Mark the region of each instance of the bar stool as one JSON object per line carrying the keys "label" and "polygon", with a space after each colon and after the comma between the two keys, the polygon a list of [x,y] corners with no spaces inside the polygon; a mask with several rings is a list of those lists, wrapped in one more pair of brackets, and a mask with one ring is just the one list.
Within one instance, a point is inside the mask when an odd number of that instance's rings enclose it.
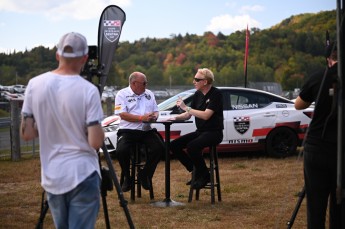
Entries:
{"label": "bar stool", "polygon": [[[142,195],[141,190],[141,183],[139,179],[138,178],[138,174],[139,170],[143,168],[145,166],[147,155],[147,149],[145,145],[140,143],[135,143],[135,146],[132,147],[131,152],[130,176],[131,178],[131,191],[130,195],[132,200],[134,201],[135,199],[136,193],[138,198],[141,198]],[[151,181],[151,186],[149,190],[150,200],[154,200],[154,194],[152,185]],[[124,178],[122,173],[121,176],[121,182],[122,184]]]}
{"label": "bar stool", "polygon": [[[216,149],[216,145],[213,145],[209,147],[209,160],[210,164],[208,168],[210,172],[210,183],[209,183],[202,189],[210,189],[211,191],[211,204],[215,204],[215,187],[217,190],[217,195],[219,203],[221,200],[220,178],[219,174],[218,157],[218,153]],[[195,190],[196,191],[195,196],[195,200],[199,200],[200,193],[200,189],[196,189],[192,188],[191,184],[189,195],[188,202],[191,202],[193,198],[193,191]],[[195,169],[194,167],[192,174],[192,184],[191,182],[192,185],[195,179]]]}

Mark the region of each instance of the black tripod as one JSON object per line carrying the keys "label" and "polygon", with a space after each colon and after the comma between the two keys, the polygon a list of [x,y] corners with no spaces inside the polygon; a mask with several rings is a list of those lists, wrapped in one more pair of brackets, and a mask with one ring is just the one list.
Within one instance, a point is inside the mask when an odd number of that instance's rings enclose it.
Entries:
{"label": "black tripod", "polygon": [[303,187],[301,191],[298,194],[298,198],[299,196],[297,203],[290,219],[287,223],[287,228],[290,229],[292,228],[294,222],[300,207],[303,200],[305,196],[305,187]]}
{"label": "black tripod", "polygon": [[[102,148],[105,159],[108,167],[103,167],[101,164],[101,160],[99,160],[102,177],[102,181],[100,189],[105,221],[107,229],[110,229],[110,223],[109,218],[106,198],[107,192],[113,190],[113,183],[117,191],[119,200],[120,200],[120,205],[124,210],[129,226],[131,229],[135,228],[132,220],[127,206],[128,202],[124,198],[122,190],[113,167],[111,159],[106,147],[104,143]],[[44,190],[42,194],[41,210],[39,219],[35,229],[43,229],[43,222],[46,214],[49,208],[48,201],[44,199],[45,194]]]}

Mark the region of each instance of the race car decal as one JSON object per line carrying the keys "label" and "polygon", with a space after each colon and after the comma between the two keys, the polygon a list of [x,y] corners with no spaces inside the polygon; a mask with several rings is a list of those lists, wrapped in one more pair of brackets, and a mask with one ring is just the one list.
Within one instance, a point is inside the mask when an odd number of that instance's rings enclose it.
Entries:
{"label": "race car decal", "polygon": [[287,108],[287,104],[276,104],[276,108]]}
{"label": "race car decal", "polygon": [[296,130],[299,136],[300,140],[302,136],[304,137],[305,136],[300,134],[307,129],[308,125],[300,125],[300,122],[298,121],[295,122],[287,122],[275,123],[277,124],[273,127],[269,127],[257,129],[254,129],[252,135],[254,137],[267,136],[269,132],[273,129],[277,127],[286,126],[284,127],[289,127],[292,129]]}
{"label": "race car decal", "polygon": [[232,109],[235,110],[250,109],[255,109],[259,108],[259,105],[257,104],[240,104],[238,105],[231,105]]}
{"label": "race car decal", "polygon": [[246,133],[248,131],[250,124],[250,117],[248,116],[241,116],[239,117],[233,117],[233,121],[235,130],[239,133],[242,134]]}
{"label": "race car decal", "polygon": [[[170,140],[173,140],[181,136],[181,131],[179,130],[173,131],[175,130],[171,131],[170,132]],[[162,137],[165,141],[165,131],[158,131],[158,132]]]}
{"label": "race car decal", "polygon": [[231,144],[238,144],[249,143],[253,143],[253,139],[230,139],[229,142]]}

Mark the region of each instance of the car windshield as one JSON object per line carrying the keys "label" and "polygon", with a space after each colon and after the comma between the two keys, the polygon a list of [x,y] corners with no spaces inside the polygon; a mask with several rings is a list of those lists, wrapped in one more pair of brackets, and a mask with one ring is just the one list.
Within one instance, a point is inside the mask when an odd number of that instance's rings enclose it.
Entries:
{"label": "car windshield", "polygon": [[192,95],[194,94],[195,90],[196,89],[190,89],[192,90],[185,91],[178,94],[164,101],[159,104],[158,103],[158,107],[159,111],[170,110],[172,110],[175,105],[176,107],[176,102],[179,97],[181,97],[184,101]]}

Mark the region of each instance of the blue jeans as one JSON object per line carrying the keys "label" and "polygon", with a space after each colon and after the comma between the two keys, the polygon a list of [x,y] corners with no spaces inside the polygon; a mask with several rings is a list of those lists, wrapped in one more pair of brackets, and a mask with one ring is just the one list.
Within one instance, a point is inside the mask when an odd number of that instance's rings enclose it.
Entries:
{"label": "blue jeans", "polygon": [[55,195],[47,192],[47,198],[50,210],[53,217],[54,222],[56,229],[66,229],[70,228],[77,229],[94,229],[99,210],[100,204],[100,178],[97,172],[94,172],[74,189],[67,193],[59,195]]}

